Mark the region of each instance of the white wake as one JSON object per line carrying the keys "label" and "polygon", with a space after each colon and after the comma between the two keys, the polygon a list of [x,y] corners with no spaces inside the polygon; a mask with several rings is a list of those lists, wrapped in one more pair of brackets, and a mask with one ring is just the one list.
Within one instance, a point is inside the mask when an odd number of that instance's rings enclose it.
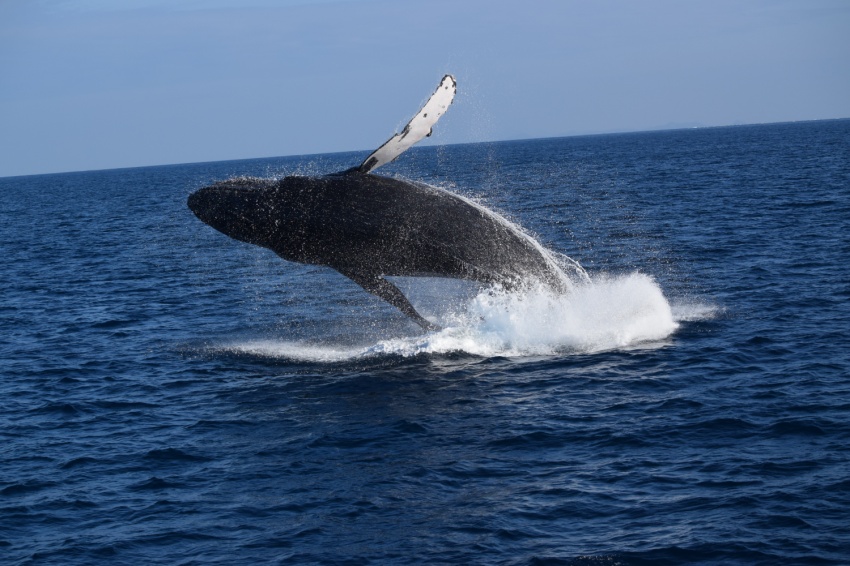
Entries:
{"label": "white wake", "polygon": [[266,339],[243,340],[221,345],[216,349],[237,353],[301,361],[331,363],[391,355],[408,357],[423,354],[445,354],[461,352],[484,357],[511,357],[568,355],[666,344],[665,340],[673,334],[681,321],[709,318],[715,313],[712,307],[693,303],[671,306],[657,283],[648,275],[633,273],[620,276],[596,276],[589,282],[578,285],[567,295],[556,295],[542,288],[513,293],[490,289],[479,293],[461,305],[428,315],[442,326],[443,330],[422,334],[383,338],[364,345],[352,346],[331,343]]}

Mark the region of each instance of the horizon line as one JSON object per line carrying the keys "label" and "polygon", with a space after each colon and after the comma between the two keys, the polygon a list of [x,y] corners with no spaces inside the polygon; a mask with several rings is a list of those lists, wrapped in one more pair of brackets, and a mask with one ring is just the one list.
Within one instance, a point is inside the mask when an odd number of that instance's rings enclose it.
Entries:
{"label": "horizon line", "polygon": [[[839,118],[830,118],[795,120],[788,120],[772,122],[737,123],[721,125],[684,125],[660,126],[656,128],[637,130],[612,130],[526,138],[511,138],[483,141],[478,141],[436,144],[429,144],[412,149],[420,149],[426,147],[448,147],[452,146],[505,143],[523,141],[546,140],[614,135],[700,130],[742,127],[775,125],[850,120],[850,116]],[[160,167],[166,167],[256,160],[301,158],[373,151],[371,149],[359,149],[316,153],[262,156],[258,157],[231,158],[205,161],[196,161],[124,166],[107,168],[86,169],[40,173],[28,173],[4,176],[0,176],[0,180],[28,177],[127,170]]]}

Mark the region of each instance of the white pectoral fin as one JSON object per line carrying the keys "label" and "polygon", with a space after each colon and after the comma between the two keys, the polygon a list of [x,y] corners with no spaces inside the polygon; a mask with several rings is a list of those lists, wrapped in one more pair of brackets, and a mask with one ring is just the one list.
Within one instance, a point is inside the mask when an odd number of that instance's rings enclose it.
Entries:
{"label": "white pectoral fin", "polygon": [[436,90],[423,107],[410,121],[401,132],[396,134],[371,154],[359,167],[360,173],[368,173],[373,170],[392,161],[422,139],[431,135],[432,127],[448,109],[452,102],[456,91],[456,80],[450,75],[445,75]]}

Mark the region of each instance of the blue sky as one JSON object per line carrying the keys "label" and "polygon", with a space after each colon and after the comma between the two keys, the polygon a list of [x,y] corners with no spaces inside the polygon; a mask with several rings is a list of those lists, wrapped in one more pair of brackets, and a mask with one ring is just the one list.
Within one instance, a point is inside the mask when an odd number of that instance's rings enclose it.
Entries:
{"label": "blue sky", "polygon": [[0,176],[260,157],[375,149],[411,117],[446,72],[458,79],[458,97],[428,143],[456,143],[703,125],[707,126],[850,117],[850,2],[843,0],[599,0],[595,1],[547,0],[1,0],[0,5]]}

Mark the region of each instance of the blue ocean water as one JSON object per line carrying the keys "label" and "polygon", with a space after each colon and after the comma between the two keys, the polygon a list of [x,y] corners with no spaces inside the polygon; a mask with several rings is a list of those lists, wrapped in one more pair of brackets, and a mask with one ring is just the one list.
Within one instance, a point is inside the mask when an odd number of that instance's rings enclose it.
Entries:
{"label": "blue ocean water", "polygon": [[184,204],[190,191],[234,175],[322,174],[351,167],[367,152],[61,174],[0,179],[0,325],[0,562],[11,564],[606,564],[848,564],[850,556],[850,120],[827,121],[416,148],[379,172],[425,181],[468,195],[518,223],[548,248],[581,262],[593,279],[567,297],[507,295],[448,280],[398,280],[422,313],[446,326],[442,332],[424,333],[403,315],[331,270],[282,262],[272,252],[228,239],[197,220]]}

